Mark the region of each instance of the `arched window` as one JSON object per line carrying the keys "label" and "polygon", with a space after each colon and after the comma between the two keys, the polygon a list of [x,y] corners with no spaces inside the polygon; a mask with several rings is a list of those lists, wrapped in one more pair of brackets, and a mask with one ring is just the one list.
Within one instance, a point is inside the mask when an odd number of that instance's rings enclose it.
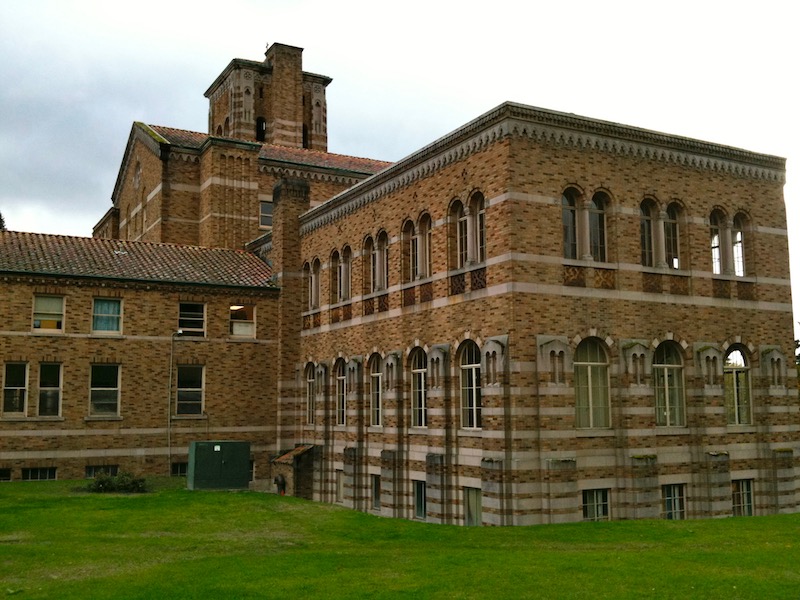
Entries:
{"label": "arched window", "polygon": [[362,255],[363,271],[363,286],[362,293],[367,294],[374,292],[374,282],[376,254],[376,250],[373,238],[368,236],[364,243]]}
{"label": "arched window", "polygon": [[416,348],[412,353],[410,362],[411,370],[411,393],[412,399],[411,406],[412,420],[411,425],[414,427],[427,427],[427,356],[422,348]]}
{"label": "arched window", "polygon": [[470,253],[475,262],[484,263],[486,259],[485,209],[485,200],[483,194],[479,192],[474,192],[470,200],[470,214],[474,233],[473,238],[474,251]]}
{"label": "arched window", "polygon": [[686,425],[685,416],[685,398],[683,376],[683,365],[680,351],[674,342],[664,342],[659,345],[654,354],[653,361],[653,382],[655,390],[656,406],[656,425],[661,426],[682,426]]}
{"label": "arched window", "polygon": [[723,229],[725,222],[725,215],[720,211],[716,210],[711,213],[709,218],[710,230],[710,240],[712,267],[713,274],[722,274],[723,270],[723,255],[722,251],[723,247],[722,239],[723,233]]}
{"label": "arched window", "polygon": [[373,256],[375,291],[384,290],[388,289],[389,271],[389,258],[388,243],[389,245],[388,235],[385,231],[381,231],[377,238],[376,250]]}
{"label": "arched window", "polygon": [[262,117],[258,117],[256,120],[256,141],[264,142],[266,139],[266,120]]}
{"label": "arched window", "polygon": [[351,298],[351,274],[352,252],[349,246],[345,246],[342,251],[340,261],[338,266],[339,276],[338,274],[339,284],[339,301],[344,301]]}
{"label": "arched window", "polygon": [[341,273],[340,269],[341,259],[338,250],[334,250],[331,255],[330,264],[330,303],[333,304],[338,302],[341,298]]}
{"label": "arched window", "polygon": [[346,365],[344,359],[338,359],[335,366],[334,373],[335,378],[336,420],[336,425],[346,425],[346,410],[347,388]]}
{"label": "arched window", "polygon": [[741,346],[734,346],[726,353],[723,371],[724,387],[726,405],[727,423],[733,425],[748,424],[752,423],[749,368],[744,350]]}
{"label": "arched window", "polygon": [[411,220],[407,220],[403,225],[402,234],[402,248],[403,252],[402,256],[403,282],[412,282],[418,278],[419,256],[419,241],[414,224]]}
{"label": "arched window", "polygon": [[315,368],[313,363],[307,363],[305,370],[305,380],[306,420],[307,424],[315,424],[316,400],[316,385]]}
{"label": "arched window", "polygon": [[320,302],[320,276],[321,264],[319,259],[315,259],[311,266],[310,276],[308,281],[309,285],[308,296],[309,303],[308,307],[310,311],[319,308]]}
{"label": "arched window", "polygon": [[665,255],[666,262],[668,267],[674,269],[681,269],[680,255],[679,228],[680,208],[678,204],[673,202],[667,207],[666,216],[664,223],[664,233]]}
{"label": "arched window", "polygon": [[590,253],[594,261],[602,262],[606,262],[606,213],[609,202],[608,196],[605,193],[599,192],[593,196],[588,208],[589,216],[589,235]]}
{"label": "arched window", "polygon": [[229,127],[231,126],[229,125],[230,121],[227,117],[224,122],[223,133],[224,136],[229,136],[230,131]]}
{"label": "arched window", "polygon": [[577,210],[577,199],[579,195],[576,190],[571,188],[564,191],[562,195],[562,224],[563,252],[564,258],[572,259],[576,259],[578,255],[577,246],[576,214]]}
{"label": "arched window", "polygon": [[377,427],[382,426],[382,362],[379,354],[373,354],[368,362],[369,368],[370,410],[370,425]]}
{"label": "arched window", "polygon": [[464,206],[459,202],[457,205],[456,220],[457,218],[457,267],[462,268],[467,264],[468,256],[468,232],[467,215]]}
{"label": "arched window", "polygon": [[424,278],[432,275],[432,264],[431,243],[432,231],[430,215],[426,213],[420,217],[416,231],[417,243],[416,241],[417,269],[416,278]]}
{"label": "arched window", "polygon": [[733,266],[735,275],[741,277],[746,275],[745,262],[744,234],[746,223],[746,217],[740,213],[733,218],[733,228],[731,234],[733,257]]}
{"label": "arched window", "polygon": [[640,203],[640,233],[641,255],[641,265],[648,267],[653,267],[655,263],[654,251],[653,224],[656,207],[653,201],[649,199],[646,199]]}
{"label": "arched window", "polygon": [[460,358],[461,399],[462,417],[462,428],[481,428],[482,424],[481,415],[482,406],[481,393],[481,378],[480,351],[476,343],[468,340],[461,346]]}
{"label": "arched window", "polygon": [[574,374],[576,401],[576,427],[581,428],[610,427],[608,360],[600,341],[595,338],[587,338],[580,343],[575,353],[574,362]]}

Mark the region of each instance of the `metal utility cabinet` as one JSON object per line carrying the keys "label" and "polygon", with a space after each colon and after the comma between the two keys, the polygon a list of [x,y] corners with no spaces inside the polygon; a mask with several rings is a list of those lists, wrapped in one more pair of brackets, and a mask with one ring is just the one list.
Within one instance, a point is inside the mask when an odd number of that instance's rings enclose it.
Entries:
{"label": "metal utility cabinet", "polygon": [[250,478],[250,443],[237,441],[199,441],[190,443],[187,476],[187,486],[189,490],[202,489],[248,489]]}

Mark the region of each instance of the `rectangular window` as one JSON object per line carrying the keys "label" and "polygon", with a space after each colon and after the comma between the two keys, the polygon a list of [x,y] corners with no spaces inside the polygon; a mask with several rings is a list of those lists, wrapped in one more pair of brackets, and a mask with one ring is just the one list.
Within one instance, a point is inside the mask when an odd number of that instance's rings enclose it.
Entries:
{"label": "rectangular window", "polygon": [[583,521],[601,521],[610,519],[609,504],[609,489],[595,489],[593,490],[585,490],[582,492],[583,498]]}
{"label": "rectangular window", "polygon": [[382,373],[379,364],[373,367],[373,370],[370,374],[370,388],[371,410],[371,426],[379,427],[382,426]]}
{"label": "rectangular window", "polygon": [[56,467],[38,467],[34,468],[22,468],[22,481],[56,480]]}
{"label": "rectangular window", "polygon": [[306,420],[307,424],[312,425],[315,423],[315,416],[316,408],[315,404],[316,394],[316,381],[314,367],[313,365],[309,365],[306,369]]}
{"label": "rectangular window", "polygon": [[105,299],[95,298],[93,304],[93,309],[92,330],[96,333],[121,333],[121,301],[118,299]]}
{"label": "rectangular window", "polygon": [[381,506],[381,475],[371,475],[372,487],[372,508],[376,510],[380,510]]}
{"label": "rectangular window", "polygon": [[255,324],[254,313],[255,307],[252,305],[230,305],[230,335],[238,337],[246,337],[251,338],[255,337]]}
{"label": "rectangular window", "polygon": [[463,487],[464,516],[464,522],[465,526],[482,526],[482,492],[480,488]]}
{"label": "rectangular window", "polygon": [[662,486],[662,518],[670,520],[682,520],[686,518],[685,507],[685,484],[669,484]]}
{"label": "rectangular window", "polygon": [[176,415],[201,415],[203,410],[204,367],[197,365],[178,365],[177,370],[177,400]]}
{"label": "rectangular window", "polygon": [[0,469],[0,482],[8,482],[12,480],[11,473],[11,469],[9,468],[4,468]]}
{"label": "rectangular window", "polygon": [[59,296],[34,296],[33,330],[48,331],[54,332],[63,331],[64,298]]}
{"label": "rectangular window", "polygon": [[27,382],[27,363],[6,363],[4,376],[3,415],[26,415]]}
{"label": "rectangular window", "polygon": [[273,203],[269,201],[260,201],[260,207],[259,224],[261,228],[265,228],[272,227],[273,221]]}
{"label": "rectangular window", "polygon": [[39,386],[38,416],[60,416],[61,384],[61,364],[51,363],[40,363]]}
{"label": "rectangular window", "polygon": [[103,473],[109,476],[113,477],[118,475],[119,469],[118,465],[87,465],[85,468],[85,478],[90,479],[95,478],[98,474]]}
{"label": "rectangular window", "polygon": [[336,425],[346,425],[346,403],[347,395],[346,374],[344,364],[342,363],[337,367],[336,380]]}
{"label": "rectangular window", "polygon": [[415,519],[426,520],[426,482],[423,480],[414,480],[414,485]]}
{"label": "rectangular window", "polygon": [[202,303],[181,302],[179,308],[179,321],[178,326],[182,331],[183,335],[188,336],[205,336],[205,305]]}
{"label": "rectangular window", "polygon": [[186,477],[188,469],[188,462],[173,462],[171,465],[171,476],[176,477]]}
{"label": "rectangular window", "polygon": [[741,480],[734,480],[731,482],[732,490],[732,507],[734,516],[753,516],[753,479],[743,479]]}
{"label": "rectangular window", "polygon": [[120,370],[118,365],[106,365],[96,364],[91,366],[90,405],[90,415],[95,416],[115,416],[119,414],[119,395],[120,389],[119,380]]}

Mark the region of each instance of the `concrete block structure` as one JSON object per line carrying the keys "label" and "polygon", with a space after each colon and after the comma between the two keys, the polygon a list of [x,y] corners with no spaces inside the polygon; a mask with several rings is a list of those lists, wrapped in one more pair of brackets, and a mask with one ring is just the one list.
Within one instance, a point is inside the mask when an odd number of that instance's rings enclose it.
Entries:
{"label": "concrete block structure", "polygon": [[[255,477],[283,476],[289,493],[387,516],[466,525],[523,525],[605,519],[714,517],[797,511],[800,416],[793,353],[783,158],[509,102],[501,105],[394,164],[327,153],[326,77],[302,72],[301,49],[274,44],[263,63],[234,59],[206,93],[211,106],[208,135],[134,123],[109,211],[94,229],[97,238],[240,249],[269,268],[270,354],[257,368],[260,384],[242,399],[266,411],[255,443],[271,460]],[[224,352],[227,342],[210,348],[206,365]]]}

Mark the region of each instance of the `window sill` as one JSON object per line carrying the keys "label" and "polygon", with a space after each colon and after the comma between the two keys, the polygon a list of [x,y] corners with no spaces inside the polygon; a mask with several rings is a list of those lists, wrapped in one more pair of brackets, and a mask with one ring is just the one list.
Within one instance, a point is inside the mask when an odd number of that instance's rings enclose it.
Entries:
{"label": "window sill", "polygon": [[685,435],[690,433],[688,427],[684,426],[656,426],[656,435]]}
{"label": "window sill", "polygon": [[125,337],[120,331],[111,332],[91,331],[89,338],[102,338],[121,339]]}
{"label": "window sill", "polygon": [[119,421],[123,420],[122,416],[116,415],[103,416],[97,415],[90,415],[84,418],[84,422],[98,422]]}
{"label": "window sill", "polygon": [[615,431],[610,428],[583,428],[581,429],[576,429],[576,437],[582,438],[595,437],[612,437],[615,435]]}
{"label": "window sill", "polygon": [[204,414],[192,415],[172,415],[171,419],[176,421],[187,420],[185,421],[196,420],[208,420],[208,414],[202,413]]}
{"label": "window sill", "polygon": [[57,335],[59,336],[64,334],[64,330],[44,330],[34,329],[31,333],[36,336],[44,336]]}
{"label": "window sill", "polygon": [[65,421],[65,418],[60,416],[37,416],[33,417],[17,416],[4,416],[0,417],[0,421],[5,422],[61,422]]}
{"label": "window sill", "polygon": [[460,428],[458,431],[458,435],[462,437],[482,437],[482,428]]}
{"label": "window sill", "polygon": [[727,427],[729,433],[756,433],[757,429],[755,425],[751,424],[728,424]]}

